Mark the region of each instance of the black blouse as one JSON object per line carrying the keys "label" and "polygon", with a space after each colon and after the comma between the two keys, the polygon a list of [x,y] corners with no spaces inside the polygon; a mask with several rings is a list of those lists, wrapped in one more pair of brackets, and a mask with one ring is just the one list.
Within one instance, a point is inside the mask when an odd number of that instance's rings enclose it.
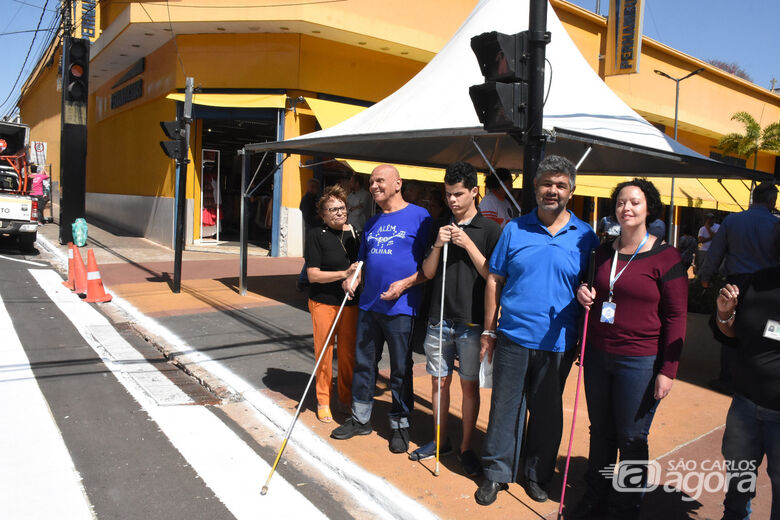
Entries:
{"label": "black blouse", "polygon": [[[307,268],[314,267],[326,272],[331,271],[343,271],[356,261],[360,238],[358,232],[351,230],[338,231],[326,225],[322,225],[310,230],[307,235],[307,244],[305,256]],[[340,305],[344,297],[344,291],[342,287],[342,280],[328,283],[309,283],[309,298],[314,301],[330,305]],[[360,298],[356,291],[356,296],[347,301],[347,305],[356,305]]]}

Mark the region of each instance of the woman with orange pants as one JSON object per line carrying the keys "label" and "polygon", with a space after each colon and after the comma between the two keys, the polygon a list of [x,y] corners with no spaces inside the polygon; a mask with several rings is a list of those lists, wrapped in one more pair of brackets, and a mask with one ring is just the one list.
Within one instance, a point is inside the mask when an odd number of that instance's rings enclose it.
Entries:
{"label": "woman with orange pants", "polygon": [[338,400],[346,407],[351,406],[351,392],[359,298],[347,300],[329,345],[324,345],[344,297],[342,282],[354,273],[359,241],[358,232],[347,223],[347,195],[339,185],[326,187],[317,205],[318,212],[323,221],[323,225],[310,229],[307,235],[307,248],[305,257],[310,285],[308,305],[312,317],[315,359],[319,358],[323,348],[328,348],[316,373],[317,418],[323,422],[333,422],[330,406],[330,394],[332,377],[334,337],[337,342],[338,375],[337,380]]}

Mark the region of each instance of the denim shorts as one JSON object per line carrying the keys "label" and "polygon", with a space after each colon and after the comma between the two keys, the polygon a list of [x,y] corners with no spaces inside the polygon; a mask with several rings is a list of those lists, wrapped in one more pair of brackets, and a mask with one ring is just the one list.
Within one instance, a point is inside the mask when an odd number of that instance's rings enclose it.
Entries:
{"label": "denim shorts", "polygon": [[439,320],[430,319],[424,344],[427,361],[426,366],[427,372],[435,377],[445,377],[452,374],[456,356],[460,362],[458,371],[461,379],[470,381],[474,381],[478,379],[480,364],[480,337],[482,329],[481,325],[468,324],[445,319],[442,332],[441,366],[439,362]]}

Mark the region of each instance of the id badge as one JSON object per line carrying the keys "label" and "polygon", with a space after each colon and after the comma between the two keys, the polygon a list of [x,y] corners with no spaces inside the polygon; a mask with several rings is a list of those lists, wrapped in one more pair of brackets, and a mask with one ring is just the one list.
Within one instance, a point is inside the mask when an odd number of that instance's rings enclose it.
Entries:
{"label": "id badge", "polygon": [[776,341],[780,341],[780,322],[773,320],[769,319],[766,324],[763,336],[766,338],[771,339]]}
{"label": "id badge", "polygon": [[601,323],[614,324],[615,315],[616,309],[616,304],[612,302],[606,301],[602,305],[601,315],[600,319]]}

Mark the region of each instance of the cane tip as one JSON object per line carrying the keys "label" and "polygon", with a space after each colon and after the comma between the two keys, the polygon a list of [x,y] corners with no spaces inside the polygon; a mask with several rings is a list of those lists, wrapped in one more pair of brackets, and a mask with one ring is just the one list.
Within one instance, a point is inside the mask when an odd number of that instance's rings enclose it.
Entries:
{"label": "cane tip", "polygon": [[440,474],[440,472],[438,468],[434,470],[434,476],[438,477]]}
{"label": "cane tip", "polygon": [[267,494],[268,490],[268,486],[266,485],[262,487],[260,494],[263,496],[265,496]]}

